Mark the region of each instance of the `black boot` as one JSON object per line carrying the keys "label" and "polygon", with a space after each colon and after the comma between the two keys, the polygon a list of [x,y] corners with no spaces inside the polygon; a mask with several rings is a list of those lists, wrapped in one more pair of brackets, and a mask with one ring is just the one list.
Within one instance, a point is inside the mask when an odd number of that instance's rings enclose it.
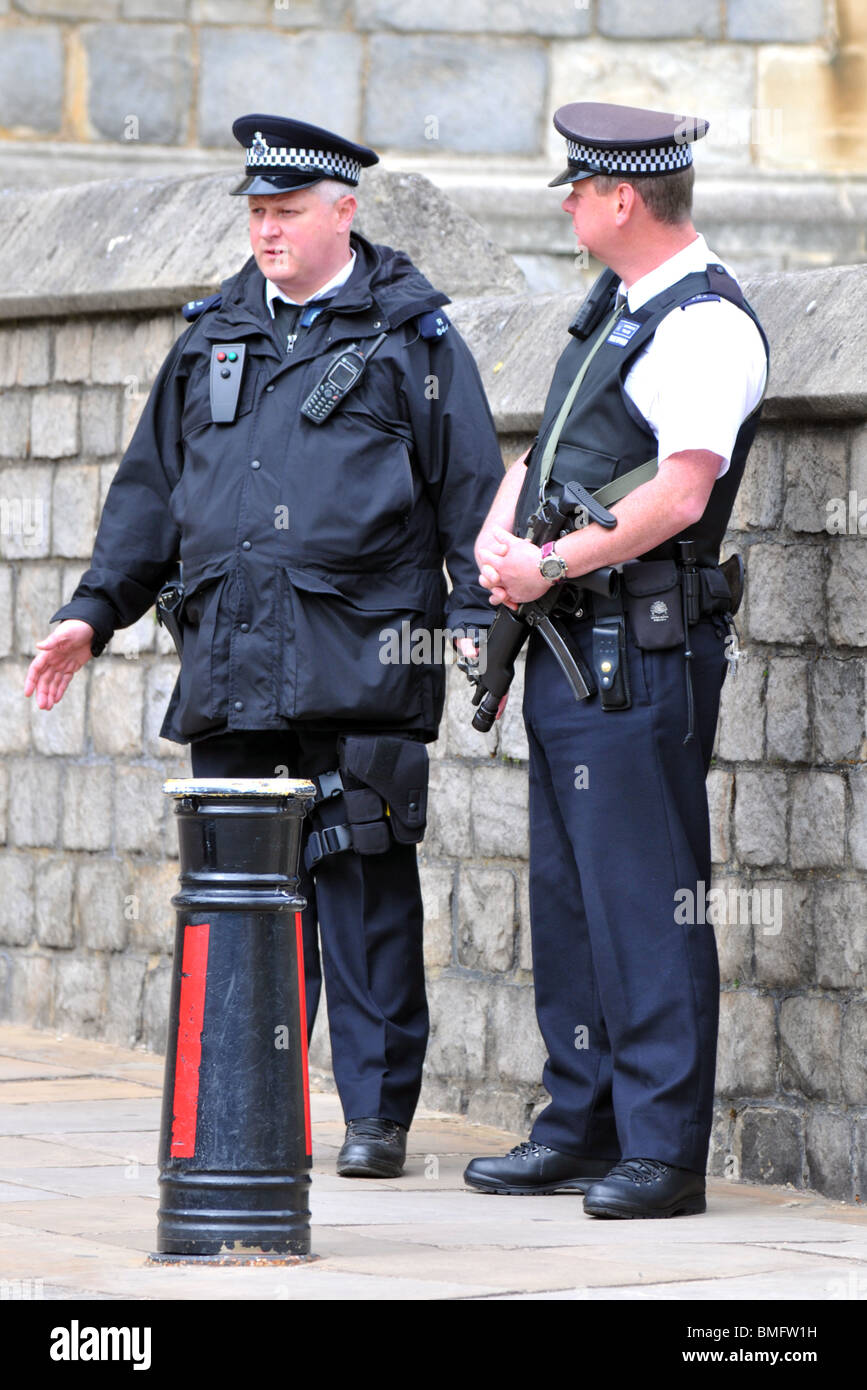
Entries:
{"label": "black boot", "polygon": [[659,1160],[629,1158],[618,1163],[603,1180],[589,1188],[583,1205],[585,1212],[594,1216],[625,1219],[640,1218],[658,1218],[703,1213],[706,1208],[704,1175],[667,1164]]}
{"label": "black boot", "polygon": [[337,1159],[337,1173],[342,1176],[353,1177],[397,1177],[401,1175],[405,1161],[407,1133],[406,1128],[391,1120],[374,1117],[352,1119],[347,1123],[345,1140]]}
{"label": "black boot", "polygon": [[472,1159],[464,1173],[464,1180],[470,1186],[482,1192],[518,1195],[553,1193],[559,1191],[584,1192],[606,1174],[617,1160],[613,1159],[584,1159],[557,1151],[532,1141],[525,1141],[502,1157]]}

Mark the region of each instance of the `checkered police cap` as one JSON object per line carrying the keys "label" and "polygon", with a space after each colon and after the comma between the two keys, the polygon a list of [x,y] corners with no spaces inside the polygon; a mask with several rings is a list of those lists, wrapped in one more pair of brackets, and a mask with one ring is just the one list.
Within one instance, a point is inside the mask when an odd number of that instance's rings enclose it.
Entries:
{"label": "checkered police cap", "polygon": [[375,152],[324,129],[299,121],[255,113],[237,119],[232,126],[234,136],[246,149],[246,177],[238,187],[231,191],[235,194],[271,194],[307,187],[325,178],[334,178],[354,186],[358,184],[362,169],[379,162]]}
{"label": "checkered police cap", "polygon": [[555,128],[566,137],[568,167],[548,185],[553,187],[601,174],[640,177],[662,175],[684,169],[692,163],[691,142],[704,137],[709,123],[702,118],[683,116],[603,103],[574,103],[558,109],[554,117]]}

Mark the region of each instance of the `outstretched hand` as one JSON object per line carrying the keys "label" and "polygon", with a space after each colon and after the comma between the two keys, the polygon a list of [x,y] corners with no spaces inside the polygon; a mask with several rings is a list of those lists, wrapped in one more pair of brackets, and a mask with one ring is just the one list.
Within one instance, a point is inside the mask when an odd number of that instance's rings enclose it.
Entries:
{"label": "outstretched hand", "polygon": [[39,709],[49,710],[60,701],[74,674],[92,657],[91,646],[95,630],[84,620],[70,619],[63,621],[51,635],[36,644],[37,653],[28,670],[24,691],[28,697],[35,692]]}

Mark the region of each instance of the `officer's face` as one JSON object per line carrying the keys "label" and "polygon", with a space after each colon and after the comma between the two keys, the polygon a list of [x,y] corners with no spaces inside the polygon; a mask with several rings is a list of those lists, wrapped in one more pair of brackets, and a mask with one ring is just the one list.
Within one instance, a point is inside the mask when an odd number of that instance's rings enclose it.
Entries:
{"label": "officer's face", "polygon": [[333,277],[349,258],[348,233],[356,205],[354,197],[345,194],[332,204],[322,199],[314,187],[269,195],[249,196],[251,246],[258,266],[264,275],[294,300],[302,302]]}
{"label": "officer's face", "polygon": [[613,202],[617,193],[599,194],[591,177],[572,184],[572,191],[560,206],[571,216],[574,230],[580,244],[603,260],[612,228]]}

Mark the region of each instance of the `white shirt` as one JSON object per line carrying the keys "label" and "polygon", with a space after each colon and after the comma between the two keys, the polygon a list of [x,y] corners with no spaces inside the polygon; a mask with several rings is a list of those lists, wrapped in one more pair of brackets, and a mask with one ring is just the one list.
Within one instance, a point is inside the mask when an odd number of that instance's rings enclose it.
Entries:
{"label": "white shirt", "polygon": [[[766,382],[767,360],[760,334],[750,317],[728,301],[720,298],[674,309],[663,319],[650,342],[638,356],[626,376],[624,388],[657,437],[659,461],[685,450],[706,450],[723,457],[717,477],[727,472],[739,427],[761,400]],[[625,289],[621,281],[620,293],[626,293],[628,310],[634,312],[659,293],[692,272],[703,270],[709,264],[721,264],[732,275],[731,269],[711,253],[700,234],[692,243]]]}
{"label": "white shirt", "polygon": [[[331,294],[348,280],[354,268],[356,260],[356,252],[352,249],[350,259],[346,265],[339,270],[336,275],[318,290],[303,303],[311,303]],[[297,307],[300,302],[293,300],[286,294],[272,281],[266,279],[266,303],[270,316],[274,319],[274,312],[273,301],[278,298],[289,304]]]}

